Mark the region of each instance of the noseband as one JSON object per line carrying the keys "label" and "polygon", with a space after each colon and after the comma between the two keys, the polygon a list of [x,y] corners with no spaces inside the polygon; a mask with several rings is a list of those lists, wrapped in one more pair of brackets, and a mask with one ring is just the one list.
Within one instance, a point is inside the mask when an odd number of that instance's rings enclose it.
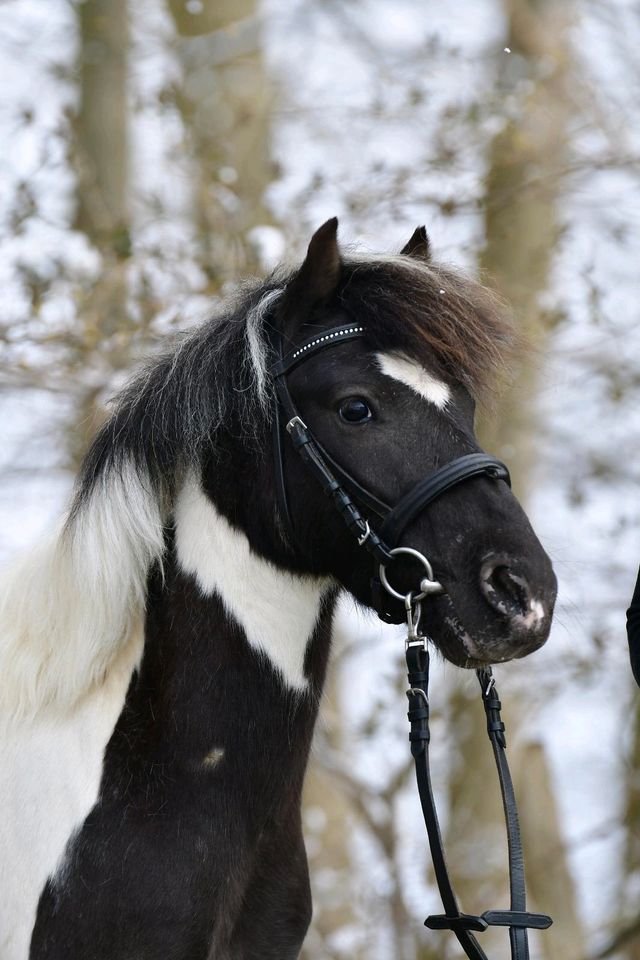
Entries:
{"label": "noseband", "polygon": [[[427,558],[415,549],[398,544],[408,525],[434,500],[464,481],[483,475],[510,483],[509,471],[502,461],[480,452],[459,457],[426,476],[392,507],[366,489],[329,455],[301,418],[288,389],[287,376],[291,370],[320,351],[364,336],[365,328],[355,323],[329,329],[283,356],[280,335],[274,334],[273,345],[278,358],[270,370],[275,384],[273,427],[275,472],[279,510],[289,538],[295,543],[284,472],[283,423],[296,451],[343,518],[359,546],[371,553],[375,566],[371,584],[372,603],[381,619],[391,623],[394,616],[385,609],[385,594],[405,603],[408,631],[406,649],[411,750],[435,874],[445,913],[428,917],[424,924],[431,929],[449,929],[454,933],[469,960],[488,960],[472,932],[482,932],[490,925],[509,927],[512,960],[529,960],[527,928],[544,929],[552,924],[549,916],[527,912],[523,857],[515,796],[506,757],[505,728],[500,716],[501,705],[490,666],[476,670],[501,788],[508,840],[511,909],[486,911],[480,916],[462,914],[448,874],[430,777],[429,758],[429,655],[426,637],[419,633],[420,603],[430,595],[444,592]],[[400,555],[410,556],[422,563],[424,574],[417,591],[403,595],[390,584],[386,567]]]}

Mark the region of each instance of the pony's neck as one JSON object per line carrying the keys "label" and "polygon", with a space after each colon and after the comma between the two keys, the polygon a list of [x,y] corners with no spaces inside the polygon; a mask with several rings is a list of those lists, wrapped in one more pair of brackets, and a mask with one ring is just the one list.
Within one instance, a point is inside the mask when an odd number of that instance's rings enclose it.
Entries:
{"label": "pony's neck", "polygon": [[[51,708],[69,711],[118,672],[124,683],[142,652],[142,626],[148,570],[155,565],[163,568],[165,513],[148,475],[129,463],[102,476],[81,500],[64,530],[30,552],[5,575],[0,590],[0,671],[9,692],[0,708],[0,724]],[[185,481],[174,504],[174,568],[203,600],[215,595],[222,604],[226,617],[241,630],[251,651],[265,658],[286,689],[308,693],[311,678],[304,661],[323,600],[331,591],[330,579],[287,572],[273,559],[279,557],[272,512],[264,507],[245,513],[237,477],[210,470],[206,495],[193,475]],[[247,535],[224,519],[223,513],[240,518],[260,553],[252,549]],[[222,504],[217,510],[211,496]]]}
{"label": "pony's neck", "polygon": [[[105,771],[121,769],[122,752],[141,757],[141,778],[149,764],[176,765],[186,773],[211,770],[225,759],[244,758],[237,768],[247,774],[246,789],[255,789],[256,776],[265,788],[275,770],[285,768],[292,775],[299,793],[328,658],[335,591],[329,580],[296,575],[279,569],[253,552],[246,536],[225,520],[192,477],[177,497],[174,533],[169,539],[163,570],[150,576],[145,633],[145,648],[138,675],[132,681],[126,705],[107,753]],[[131,756],[125,767],[131,770]]]}

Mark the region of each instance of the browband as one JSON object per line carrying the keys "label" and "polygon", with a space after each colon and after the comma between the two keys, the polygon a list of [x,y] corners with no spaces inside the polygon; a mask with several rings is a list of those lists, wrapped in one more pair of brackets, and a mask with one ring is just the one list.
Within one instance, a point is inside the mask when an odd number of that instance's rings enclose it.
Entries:
{"label": "browband", "polygon": [[307,341],[273,364],[271,372],[274,377],[278,377],[288,372],[299,363],[307,358],[322,348],[329,347],[353,339],[363,337],[364,327],[356,324],[351,324],[332,328],[320,335]]}

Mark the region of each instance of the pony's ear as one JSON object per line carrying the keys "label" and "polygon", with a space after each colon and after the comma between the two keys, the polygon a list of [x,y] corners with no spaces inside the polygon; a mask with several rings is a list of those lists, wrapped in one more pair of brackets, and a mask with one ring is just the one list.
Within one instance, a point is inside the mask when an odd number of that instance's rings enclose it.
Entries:
{"label": "pony's ear", "polygon": [[410,239],[401,251],[401,255],[409,256],[427,262],[431,260],[431,248],[429,239],[426,230],[425,225],[417,227]]}
{"label": "pony's ear", "polygon": [[334,217],[327,221],[314,233],[309,244],[306,257],[299,271],[286,288],[283,306],[284,333],[291,335],[295,324],[302,322],[314,308],[328,302],[337,290],[341,278],[342,264],[337,239],[338,218]]}

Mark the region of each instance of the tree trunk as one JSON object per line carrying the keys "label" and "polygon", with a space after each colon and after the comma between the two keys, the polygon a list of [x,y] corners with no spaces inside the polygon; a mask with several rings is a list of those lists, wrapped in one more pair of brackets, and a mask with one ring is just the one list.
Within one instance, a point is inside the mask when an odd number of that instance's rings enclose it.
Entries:
{"label": "tree trunk", "polygon": [[[77,402],[77,425],[70,438],[71,460],[76,467],[88,441],[105,415],[99,396],[112,369],[128,365],[131,322],[127,308],[126,268],[130,251],[128,201],[128,128],[127,69],[129,37],[126,0],[87,0],[77,6],[80,32],[80,102],[74,130],[73,158],[77,179],[76,227],[85,233],[89,244],[100,253],[101,261],[99,275],[87,292],[78,310],[78,338],[72,363],[78,367],[80,387]],[[102,375],[88,384],[80,378],[80,372],[97,367]]]}
{"label": "tree trunk", "polygon": [[256,0],[204,0],[193,14],[185,0],[170,0],[169,4],[178,35],[177,49],[183,72],[183,84],[177,100],[187,135],[189,153],[193,162],[193,217],[201,254],[201,264],[209,279],[209,291],[216,294],[225,280],[236,279],[259,266],[256,250],[250,236],[252,227],[271,223],[271,217],[264,206],[263,197],[274,171],[268,147],[272,93],[261,50],[261,25]]}
{"label": "tree trunk", "polygon": [[[571,54],[568,35],[573,5],[545,0],[503,0],[508,26],[502,86],[514,101],[520,80],[528,82],[516,108],[513,102],[504,126],[491,143],[485,195],[485,245],[480,258],[481,269],[513,306],[519,327],[541,355],[548,329],[542,299],[549,286],[552,260],[559,232],[557,210],[561,173],[567,158],[570,106],[566,86]],[[463,905],[468,911],[500,906],[508,900],[504,826],[492,754],[480,715],[479,695],[475,684],[453,695],[453,739],[461,754],[451,776],[450,860]],[[536,418],[537,360],[536,355],[525,358],[514,386],[507,391],[496,417],[480,431],[484,447],[510,462],[516,494],[525,503],[536,454]],[[523,834],[530,839],[524,858],[534,842],[541,852],[559,839],[560,832],[548,778],[542,777],[544,770],[542,755],[536,756],[542,779],[525,778],[515,786],[519,799],[529,792],[523,810]],[[564,902],[552,904],[551,913],[562,914],[561,922],[541,936],[540,942],[548,960],[567,960],[583,947],[569,872],[560,845],[556,851],[558,884],[566,895]],[[534,907],[549,908],[540,857],[529,857],[528,876]],[[510,742],[527,705],[508,700],[504,711]],[[491,955],[504,950],[505,931],[483,933],[482,946]],[[543,821],[534,813],[544,802],[548,815]]]}
{"label": "tree trunk", "polygon": [[536,742],[519,745],[515,754],[514,777],[518,790],[518,799],[530,899],[540,911],[548,913],[553,917],[553,927],[540,935],[540,943],[544,956],[550,960],[583,960],[587,955],[586,942],[577,908],[574,883],[569,869],[550,772],[543,745]]}
{"label": "tree trunk", "polygon": [[[569,30],[572,20],[572,2],[559,4],[548,0],[503,0],[509,24],[506,46],[512,53],[504,55],[510,92],[519,82],[533,84],[491,144],[485,195],[485,246],[480,259],[481,269],[513,307],[518,327],[541,357],[549,327],[542,300],[549,287],[552,262],[559,233],[557,202],[561,188],[561,173],[567,162],[570,106],[567,84],[571,53]],[[534,353],[520,366],[516,383],[505,393],[497,416],[483,426],[483,440],[487,448],[510,461],[516,494],[526,501],[529,480],[535,462],[537,418],[534,411],[537,388],[538,358]]]}

